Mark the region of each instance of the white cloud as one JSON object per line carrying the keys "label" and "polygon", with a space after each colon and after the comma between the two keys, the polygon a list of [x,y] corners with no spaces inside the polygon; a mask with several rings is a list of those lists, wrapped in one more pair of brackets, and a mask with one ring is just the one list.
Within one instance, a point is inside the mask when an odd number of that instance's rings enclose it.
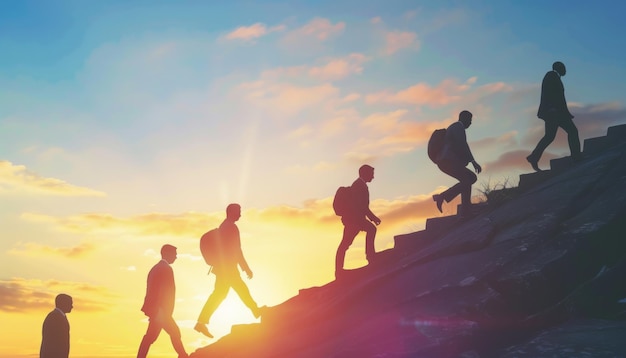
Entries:
{"label": "white cloud", "polygon": [[5,160],[0,160],[0,194],[13,193],[41,194],[46,195],[71,196],[93,196],[104,197],[105,193],[95,190],[70,184],[60,179],[43,177],[35,173],[28,170],[25,166],[17,165]]}

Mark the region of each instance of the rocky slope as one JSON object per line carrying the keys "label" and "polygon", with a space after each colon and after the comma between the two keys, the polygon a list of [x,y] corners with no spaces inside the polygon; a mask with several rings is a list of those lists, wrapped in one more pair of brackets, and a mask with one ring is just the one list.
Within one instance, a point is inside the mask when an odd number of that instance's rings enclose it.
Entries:
{"label": "rocky slope", "polygon": [[626,356],[626,210],[626,125],[611,127],[605,137],[586,139],[584,147],[585,160],[572,164],[569,157],[553,160],[550,171],[521,176],[519,187],[489,193],[487,205],[477,206],[478,215],[467,221],[454,216],[429,219],[426,230],[395,237],[395,248],[381,253],[374,264],[348,273],[346,277],[323,286],[306,289],[282,304],[269,308],[259,324],[235,326],[230,334],[192,354],[192,358],[215,357],[620,357]]}

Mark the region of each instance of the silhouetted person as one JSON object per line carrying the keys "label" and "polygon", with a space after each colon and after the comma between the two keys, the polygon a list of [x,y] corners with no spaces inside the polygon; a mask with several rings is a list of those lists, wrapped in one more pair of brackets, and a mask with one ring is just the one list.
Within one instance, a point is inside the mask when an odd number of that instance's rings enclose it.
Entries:
{"label": "silhouetted person", "polygon": [[442,172],[459,180],[459,182],[442,193],[433,195],[433,199],[436,203],[438,209],[441,213],[443,201],[449,202],[460,194],[462,202],[460,216],[466,216],[470,214],[471,200],[471,185],[476,182],[477,176],[470,170],[465,167],[471,162],[476,173],[480,173],[482,169],[480,165],[475,161],[467,142],[465,130],[471,126],[473,116],[471,112],[465,110],[459,113],[459,120],[448,127],[445,136],[444,145],[438,160],[437,165]]}
{"label": "silhouetted person", "polygon": [[156,340],[163,329],[169,334],[173,346],[179,358],[188,357],[182,343],[180,329],[172,317],[175,301],[175,283],[173,271],[170,265],[177,259],[177,248],[171,245],[167,244],[162,246],[161,251],[161,259],[150,271],[147,278],[147,285],[146,294],[143,305],[141,309],[149,318],[149,324],[146,332],[141,342],[138,352],[137,357],[142,358],[146,357],[150,347]]}
{"label": "silhouetted person", "polygon": [[564,64],[558,61],[553,63],[552,67],[552,71],[547,72],[543,79],[542,83],[541,98],[537,116],[545,121],[545,135],[539,142],[536,147],[527,158],[527,160],[535,171],[542,171],[537,165],[545,149],[551,144],[555,137],[559,127],[563,128],[566,132],[568,136],[568,142],[571,156],[575,160],[581,159],[578,130],[572,120],[575,117],[569,112],[564,94],[564,86],[560,78],[566,74],[566,68]]}
{"label": "silhouetted person", "polygon": [[362,165],[359,169],[359,177],[353,183],[350,188],[352,204],[351,209],[346,215],[342,216],[342,222],[344,226],[342,240],[337,250],[335,262],[335,275],[337,279],[345,271],[343,269],[346,252],[360,231],[366,231],[365,246],[366,258],[370,264],[373,260],[375,255],[375,239],[377,228],[372,222],[378,225],[382,222],[369,208],[369,192],[367,183],[372,181],[374,177],[374,168],[368,165]]}
{"label": "silhouetted person", "polygon": [[229,204],[226,209],[226,218],[219,227],[219,241],[222,255],[218,261],[213,267],[212,271],[216,276],[214,290],[208,298],[198,318],[194,329],[210,338],[214,337],[208,330],[207,325],[212,315],[225,298],[231,287],[237,293],[243,302],[251,311],[255,318],[260,317],[261,311],[252,297],[247,286],[241,277],[238,266],[247,274],[248,279],[253,278],[253,273],[246,261],[242,252],[239,229],[235,223],[241,216],[241,208],[239,204]]}
{"label": "silhouetted person", "polygon": [[42,340],[40,350],[40,358],[66,358],[69,356],[70,344],[70,327],[66,314],[71,312],[73,305],[72,297],[66,294],[58,294],[55,299],[55,309],[50,312],[46,317],[43,323],[42,330]]}

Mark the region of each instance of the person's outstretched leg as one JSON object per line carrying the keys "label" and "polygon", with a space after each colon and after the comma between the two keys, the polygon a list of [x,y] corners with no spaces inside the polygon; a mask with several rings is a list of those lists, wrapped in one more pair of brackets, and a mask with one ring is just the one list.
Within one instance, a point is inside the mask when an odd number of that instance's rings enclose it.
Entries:
{"label": "person's outstretched leg", "polygon": [[447,202],[451,201],[459,195],[462,195],[462,203],[470,203],[471,185],[476,182],[477,178],[473,172],[460,164],[458,165],[439,165],[440,169],[446,174],[460,181],[439,195]]}
{"label": "person's outstretched leg", "polygon": [[161,324],[158,321],[156,317],[149,319],[149,324],[146,333],[143,337],[138,351],[137,358],[144,358],[146,357],[150,347],[156,340],[158,337],[162,328]]}
{"label": "person's outstretched leg", "polygon": [[464,216],[470,215],[471,201],[471,192],[472,186],[477,180],[477,176],[470,170],[464,167],[458,178],[460,180],[459,184],[461,188],[461,215]]}
{"label": "person's outstretched leg", "polygon": [[178,354],[178,357],[181,358],[187,357],[188,355],[182,343],[180,330],[178,326],[172,317],[167,317],[169,318],[164,319],[163,325],[163,329],[170,335],[170,339],[175,350]]}
{"label": "person's outstretched leg", "polygon": [[350,223],[344,223],[344,228],[343,233],[342,240],[337,250],[335,262],[335,274],[336,276],[342,272],[344,264],[346,251],[350,246],[354,240],[360,229],[354,225]]}
{"label": "person's outstretched leg", "polygon": [[568,143],[571,157],[575,160],[579,160],[581,156],[580,141],[579,136],[577,128],[573,122],[571,118],[567,118],[561,121],[560,125],[566,132],[568,136]]}
{"label": "person's outstretched leg", "polygon": [[256,319],[260,316],[260,312],[259,308],[257,304],[254,300],[251,295],[248,287],[239,275],[232,277],[230,284],[233,289],[238,295],[244,304],[250,309]]}
{"label": "person's outstretched leg", "polygon": [[222,274],[216,274],[216,279],[215,286],[213,291],[207,300],[197,320],[197,324],[195,325],[194,329],[210,338],[213,337],[208,330],[207,325],[212,315],[224,299],[225,299],[230,288],[228,281]]}
{"label": "person's outstretched leg", "polygon": [[366,258],[370,264],[373,261],[376,253],[375,250],[375,237],[377,232],[377,228],[371,221],[365,220],[361,229],[361,230],[366,232],[365,245]]}
{"label": "person's outstretched leg", "polygon": [[538,163],[542,155],[545,150],[552,142],[555,138],[558,129],[558,125],[554,119],[545,120],[545,133],[535,148],[527,158],[527,160],[536,171],[541,171],[538,166]]}

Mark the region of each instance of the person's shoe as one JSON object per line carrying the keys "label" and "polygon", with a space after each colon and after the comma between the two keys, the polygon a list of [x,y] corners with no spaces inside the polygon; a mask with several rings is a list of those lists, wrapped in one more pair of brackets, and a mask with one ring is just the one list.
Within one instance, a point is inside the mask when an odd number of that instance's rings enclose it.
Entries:
{"label": "person's shoe", "polygon": [[442,209],[442,205],[444,200],[443,196],[440,194],[434,194],[432,197],[433,199],[436,203],[437,209],[441,212],[439,213],[443,213]]}
{"label": "person's shoe", "polygon": [[257,319],[262,316],[264,312],[267,308],[267,306],[261,306],[263,307],[258,307],[254,310],[252,312],[255,319]]}
{"label": "person's shoe", "polygon": [[207,325],[202,324],[198,322],[194,327],[194,330],[199,331],[197,332],[201,333],[209,338],[213,338],[213,335],[211,334],[206,326]]}
{"label": "person's shoe", "polygon": [[377,258],[376,253],[368,255],[367,254],[366,258],[368,262],[369,266],[370,265],[374,263],[375,263]]}
{"label": "person's shoe", "polygon": [[527,156],[526,159],[531,165],[533,169],[537,172],[541,172],[542,171],[538,166],[538,160],[536,160],[532,157],[531,156]]}

